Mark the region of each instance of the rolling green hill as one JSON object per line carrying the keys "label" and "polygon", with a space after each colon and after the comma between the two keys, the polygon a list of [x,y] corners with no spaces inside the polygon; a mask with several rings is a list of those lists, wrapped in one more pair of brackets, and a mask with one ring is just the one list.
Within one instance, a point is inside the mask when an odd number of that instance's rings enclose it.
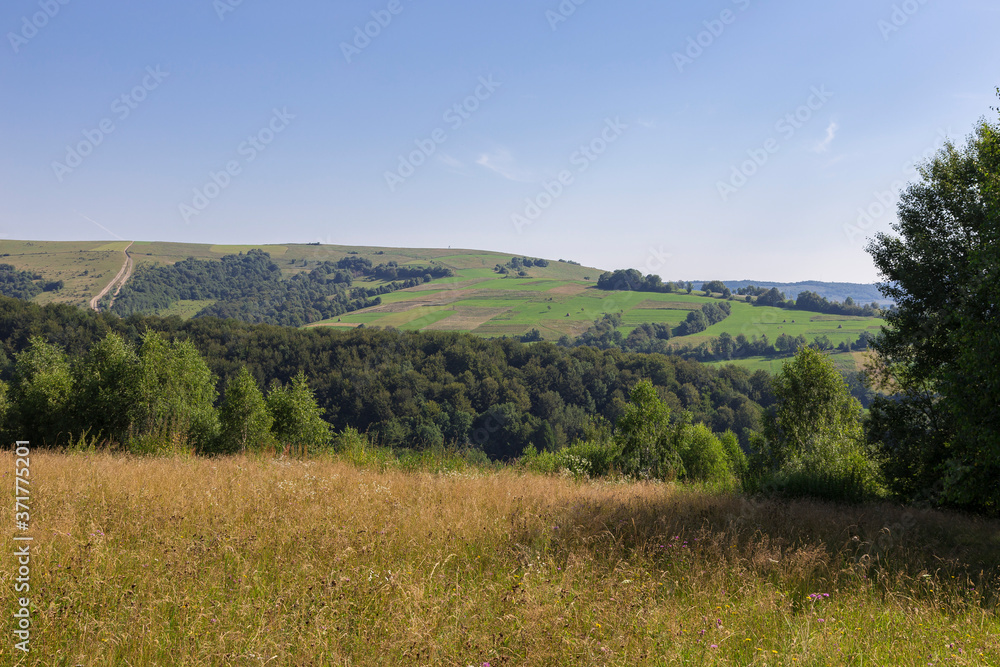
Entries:
{"label": "rolling green hill", "polygon": [[[257,248],[267,251],[285,278],[313,270],[319,263],[357,255],[378,264],[396,262],[402,266],[438,266],[451,269],[456,275],[381,296],[381,304],[307,325],[326,327],[380,326],[411,330],[463,331],[487,337],[521,336],[536,328],[547,341],[581,335],[606,313],[622,313],[621,334],[626,335],[642,322],[679,325],[691,311],[720,300],[703,294],[606,291],[597,289],[596,282],[602,270],[565,261],[550,261],[546,267],[528,267],[526,278],[498,274],[493,267],[511,261],[510,254],[460,249],[415,249],[305,244],[269,245],[215,245],[136,241],[129,251],[138,271],[150,264],[167,265],[192,257],[209,261]],[[0,240],[0,261],[41,275],[44,280],[64,280],[65,288],[33,297],[37,303],[61,302],[84,306],[119,272],[127,242],[49,242]],[[882,322],[874,318],[841,316],[750,305],[738,297],[730,301],[732,315],[699,334],[672,338],[673,345],[696,347],[725,333],[749,337],[766,335],[772,343],[783,333],[793,337],[802,335],[809,341],[825,335],[833,345],[855,342],[863,331],[876,335]],[[192,317],[214,301],[178,301],[158,314]],[[741,365],[775,371],[784,360],[771,357],[754,357],[735,361]],[[840,352],[832,356],[843,371],[856,369],[862,353]],[[383,281],[368,279],[355,281],[355,287],[378,287]]]}

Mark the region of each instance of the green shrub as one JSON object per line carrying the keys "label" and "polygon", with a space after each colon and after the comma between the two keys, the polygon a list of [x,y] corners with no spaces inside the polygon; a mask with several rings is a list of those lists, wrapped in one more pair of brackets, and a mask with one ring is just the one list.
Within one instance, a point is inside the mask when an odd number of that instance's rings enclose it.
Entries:
{"label": "green shrub", "polygon": [[518,460],[519,465],[528,471],[540,474],[552,474],[559,471],[559,460],[555,453],[547,451],[540,452],[533,446],[529,445]]}
{"label": "green shrub", "polygon": [[625,475],[637,478],[668,480],[683,475],[683,464],[672,441],[673,428],[670,423],[670,409],[660,397],[650,380],[643,380],[634,386],[630,393],[630,399],[616,425],[615,440],[620,452],[616,464]]}
{"label": "green shrub", "polygon": [[749,468],[747,458],[740,445],[737,436],[731,431],[727,430],[720,439],[720,442],[726,455],[730,468],[737,479],[743,483],[747,477]]}
{"label": "green shrub", "polygon": [[788,497],[809,496],[839,501],[859,502],[880,496],[883,492],[878,467],[864,451],[860,444],[828,442],[818,445],[788,461],[766,481],[765,489]]}
{"label": "green shrub", "polygon": [[676,447],[680,454],[684,469],[684,480],[721,484],[732,484],[733,475],[726,452],[719,440],[706,425],[700,423],[692,425],[682,424],[677,426]]}
{"label": "green shrub", "polygon": [[398,460],[389,450],[377,447],[371,443],[367,435],[361,433],[352,427],[346,427],[343,431],[333,436],[332,448],[339,458],[360,468],[372,468],[381,471],[398,466]]}
{"label": "green shrub", "polygon": [[[588,476],[603,477],[610,474],[620,453],[617,447],[611,442],[580,441],[558,452],[562,458],[572,457],[586,462]],[[569,464],[563,463],[563,468],[569,468]]]}

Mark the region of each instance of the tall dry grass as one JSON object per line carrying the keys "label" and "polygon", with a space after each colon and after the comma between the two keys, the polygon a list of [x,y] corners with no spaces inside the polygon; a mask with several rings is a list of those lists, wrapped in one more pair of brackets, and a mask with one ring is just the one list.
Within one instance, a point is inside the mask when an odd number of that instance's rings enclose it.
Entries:
{"label": "tall dry grass", "polygon": [[[653,484],[594,483],[500,471],[439,474],[367,470],[334,460],[152,458],[35,453],[32,457],[32,593],[34,631],[29,655],[15,651],[10,613],[0,625],[0,665],[499,665],[606,664],[831,665],[1000,664],[1000,626],[996,613],[1000,523],[886,505],[853,507],[809,502],[758,501],[731,494]],[[3,609],[14,609],[14,564],[9,556],[0,567]],[[13,457],[0,455],[4,484],[12,491]],[[0,529],[6,554],[12,553],[13,517]]]}

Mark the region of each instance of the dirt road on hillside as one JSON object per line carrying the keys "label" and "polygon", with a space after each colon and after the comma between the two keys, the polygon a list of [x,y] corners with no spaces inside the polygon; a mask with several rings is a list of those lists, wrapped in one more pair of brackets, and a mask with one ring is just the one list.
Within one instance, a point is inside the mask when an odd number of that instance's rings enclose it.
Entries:
{"label": "dirt road on hillside", "polygon": [[90,300],[90,308],[96,311],[99,310],[98,303],[117,285],[114,296],[116,296],[132,274],[134,263],[129,253],[129,249],[135,242],[130,242],[128,246],[124,249],[125,261],[122,267],[118,273],[101,292]]}

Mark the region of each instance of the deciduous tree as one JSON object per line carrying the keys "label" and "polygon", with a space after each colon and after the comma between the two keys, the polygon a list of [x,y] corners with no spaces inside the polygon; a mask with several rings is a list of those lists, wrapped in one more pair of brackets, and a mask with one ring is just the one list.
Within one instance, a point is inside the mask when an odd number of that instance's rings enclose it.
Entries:
{"label": "deciduous tree", "polygon": [[883,335],[872,344],[878,356],[873,374],[896,395],[874,402],[871,435],[880,442],[886,457],[890,484],[903,497],[927,496],[938,502],[1000,514],[1000,380],[1000,241],[1000,126],[983,120],[962,147],[949,142],[936,156],[919,169],[920,178],[903,193],[893,234],[879,233],[867,248],[883,278],[882,293],[896,302],[896,310],[887,314]]}

